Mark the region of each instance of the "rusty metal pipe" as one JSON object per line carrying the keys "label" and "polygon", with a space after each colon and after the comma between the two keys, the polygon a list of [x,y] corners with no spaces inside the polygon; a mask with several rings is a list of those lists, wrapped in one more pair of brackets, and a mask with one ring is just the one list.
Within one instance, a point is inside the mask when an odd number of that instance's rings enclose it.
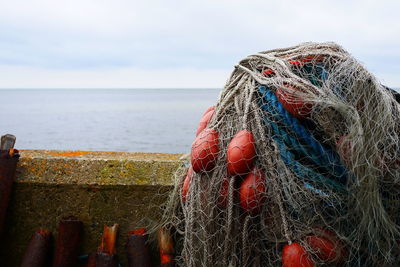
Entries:
{"label": "rusty metal pipe", "polygon": [[4,227],[6,216],[8,206],[11,194],[13,181],[14,181],[16,169],[19,157],[18,150],[14,149],[13,147],[15,143],[15,136],[9,135],[5,135],[1,137],[0,150],[0,233],[4,232]]}
{"label": "rusty metal pipe", "polygon": [[175,266],[174,257],[174,252],[175,254],[174,248],[174,244],[173,239],[169,231],[170,230],[168,230],[164,228],[160,228],[158,231],[158,241],[160,256],[160,266],[163,267],[171,267]]}
{"label": "rusty metal pipe", "polygon": [[151,265],[150,251],[147,244],[148,236],[145,228],[140,228],[129,232],[128,235],[128,239],[126,244],[126,248],[128,263],[128,267],[150,267]]}
{"label": "rusty metal pipe", "polygon": [[119,225],[115,224],[110,227],[105,225],[103,229],[102,241],[100,246],[97,252],[90,255],[88,262],[87,267],[118,267],[118,257],[116,253],[116,242]]}
{"label": "rusty metal pipe", "polygon": [[53,267],[73,267],[77,266],[78,262],[79,249],[83,227],[83,223],[73,216],[62,218],[59,224],[58,232],[53,263]]}
{"label": "rusty metal pipe", "polygon": [[21,267],[43,267],[48,262],[50,254],[52,239],[52,235],[50,231],[45,229],[38,229],[33,235],[29,243],[22,260]]}

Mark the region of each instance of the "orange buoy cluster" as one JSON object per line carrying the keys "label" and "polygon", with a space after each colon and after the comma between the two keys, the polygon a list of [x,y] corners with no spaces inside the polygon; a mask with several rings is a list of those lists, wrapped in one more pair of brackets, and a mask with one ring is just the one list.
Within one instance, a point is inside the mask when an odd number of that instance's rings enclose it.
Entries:
{"label": "orange buoy cluster", "polygon": [[[337,237],[335,233],[329,230],[323,229],[316,229],[319,234],[310,235],[305,237],[305,242],[307,245],[314,253],[317,258],[327,264],[339,265],[343,263],[348,254],[347,250],[344,245],[342,241]],[[303,246],[296,242],[292,243],[284,246],[282,254],[282,263],[283,267],[311,267],[316,266],[315,262]]]}
{"label": "orange buoy cluster", "polygon": [[241,208],[246,212],[253,215],[259,213],[265,200],[266,185],[265,184],[265,175],[263,171],[254,166],[254,162],[256,157],[256,152],[254,136],[250,131],[245,129],[238,132],[232,139],[228,145],[227,152],[227,172],[229,176],[235,176],[243,177],[239,190],[239,199]]}
{"label": "orange buoy cluster", "polygon": [[[265,179],[264,172],[255,167],[254,164],[256,153],[254,136],[250,131],[243,129],[234,136],[228,145],[227,150],[227,176],[223,179],[219,193],[218,204],[219,208],[225,208],[228,202],[230,177],[237,176],[243,177],[239,191],[240,204],[243,210],[251,214],[256,214],[260,211],[265,198],[266,187],[264,180]],[[182,201],[186,201],[193,172],[198,173],[202,173],[209,172],[215,167],[219,151],[219,137],[217,131],[207,127],[214,114],[215,107],[211,106],[203,114],[196,132],[196,138],[192,145],[191,156],[191,166],[183,182],[182,191]]]}
{"label": "orange buoy cluster", "polygon": [[[264,171],[255,166],[256,150],[254,136],[250,131],[243,129],[238,132],[230,141],[227,148],[227,172],[222,181],[217,202],[218,207],[223,209],[227,207],[229,199],[229,187],[232,175],[242,178],[238,194],[240,205],[243,211],[251,215],[259,214],[266,199],[266,192],[265,175]],[[217,131],[207,127],[214,114],[215,107],[210,107],[204,113],[200,121],[196,134],[196,138],[192,145],[191,156],[191,166],[188,170],[182,185],[182,202],[187,201],[190,184],[194,173],[202,174],[211,171],[215,167],[219,152],[219,136]],[[330,264],[340,264],[346,256],[346,251],[342,243],[332,231],[317,229],[318,234],[306,236],[303,241],[313,251],[315,256],[320,260]],[[283,247],[282,256],[282,265],[285,267],[312,267],[316,266],[315,262],[304,247],[299,242],[294,242]],[[283,106],[291,113],[295,113],[298,117],[305,116],[310,113],[311,107],[306,105],[298,100],[293,102],[292,97],[285,92],[278,90],[276,93]]]}

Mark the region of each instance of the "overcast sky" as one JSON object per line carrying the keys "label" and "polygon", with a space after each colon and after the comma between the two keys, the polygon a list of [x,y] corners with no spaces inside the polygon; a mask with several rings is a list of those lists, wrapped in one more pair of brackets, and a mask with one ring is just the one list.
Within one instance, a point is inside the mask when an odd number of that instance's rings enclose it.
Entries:
{"label": "overcast sky", "polygon": [[333,41],[340,44],[357,58],[386,85],[400,88],[400,1],[346,1],[342,0],[326,1],[322,0],[302,1],[265,0],[261,1],[209,0],[194,1],[114,0],[70,0],[66,1],[44,0],[0,0],[0,88],[113,88],[208,87],[221,88],[236,62],[250,53],[280,47],[284,47],[307,41]]}

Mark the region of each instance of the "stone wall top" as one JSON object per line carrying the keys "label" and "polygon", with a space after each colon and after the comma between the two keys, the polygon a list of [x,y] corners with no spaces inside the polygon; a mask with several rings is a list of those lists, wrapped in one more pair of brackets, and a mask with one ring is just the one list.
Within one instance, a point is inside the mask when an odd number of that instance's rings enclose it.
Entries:
{"label": "stone wall top", "polygon": [[17,170],[16,183],[36,183],[59,184],[107,185],[173,185],[173,175],[176,170],[183,162],[180,154],[146,153],[110,152],[86,151],[63,151],[41,150],[20,150],[21,155]]}

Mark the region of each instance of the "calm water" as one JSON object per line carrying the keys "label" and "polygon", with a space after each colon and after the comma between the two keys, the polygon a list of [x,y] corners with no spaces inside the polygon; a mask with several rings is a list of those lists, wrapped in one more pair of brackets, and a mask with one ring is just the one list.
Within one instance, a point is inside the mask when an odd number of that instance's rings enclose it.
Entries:
{"label": "calm water", "polygon": [[0,90],[0,134],[10,133],[17,136],[17,148],[26,149],[96,150],[109,151],[154,152],[182,153],[188,152],[194,137],[198,122],[204,110],[216,102],[220,91],[219,89],[136,89],[128,90],[124,89],[74,90],[11,90]]}

